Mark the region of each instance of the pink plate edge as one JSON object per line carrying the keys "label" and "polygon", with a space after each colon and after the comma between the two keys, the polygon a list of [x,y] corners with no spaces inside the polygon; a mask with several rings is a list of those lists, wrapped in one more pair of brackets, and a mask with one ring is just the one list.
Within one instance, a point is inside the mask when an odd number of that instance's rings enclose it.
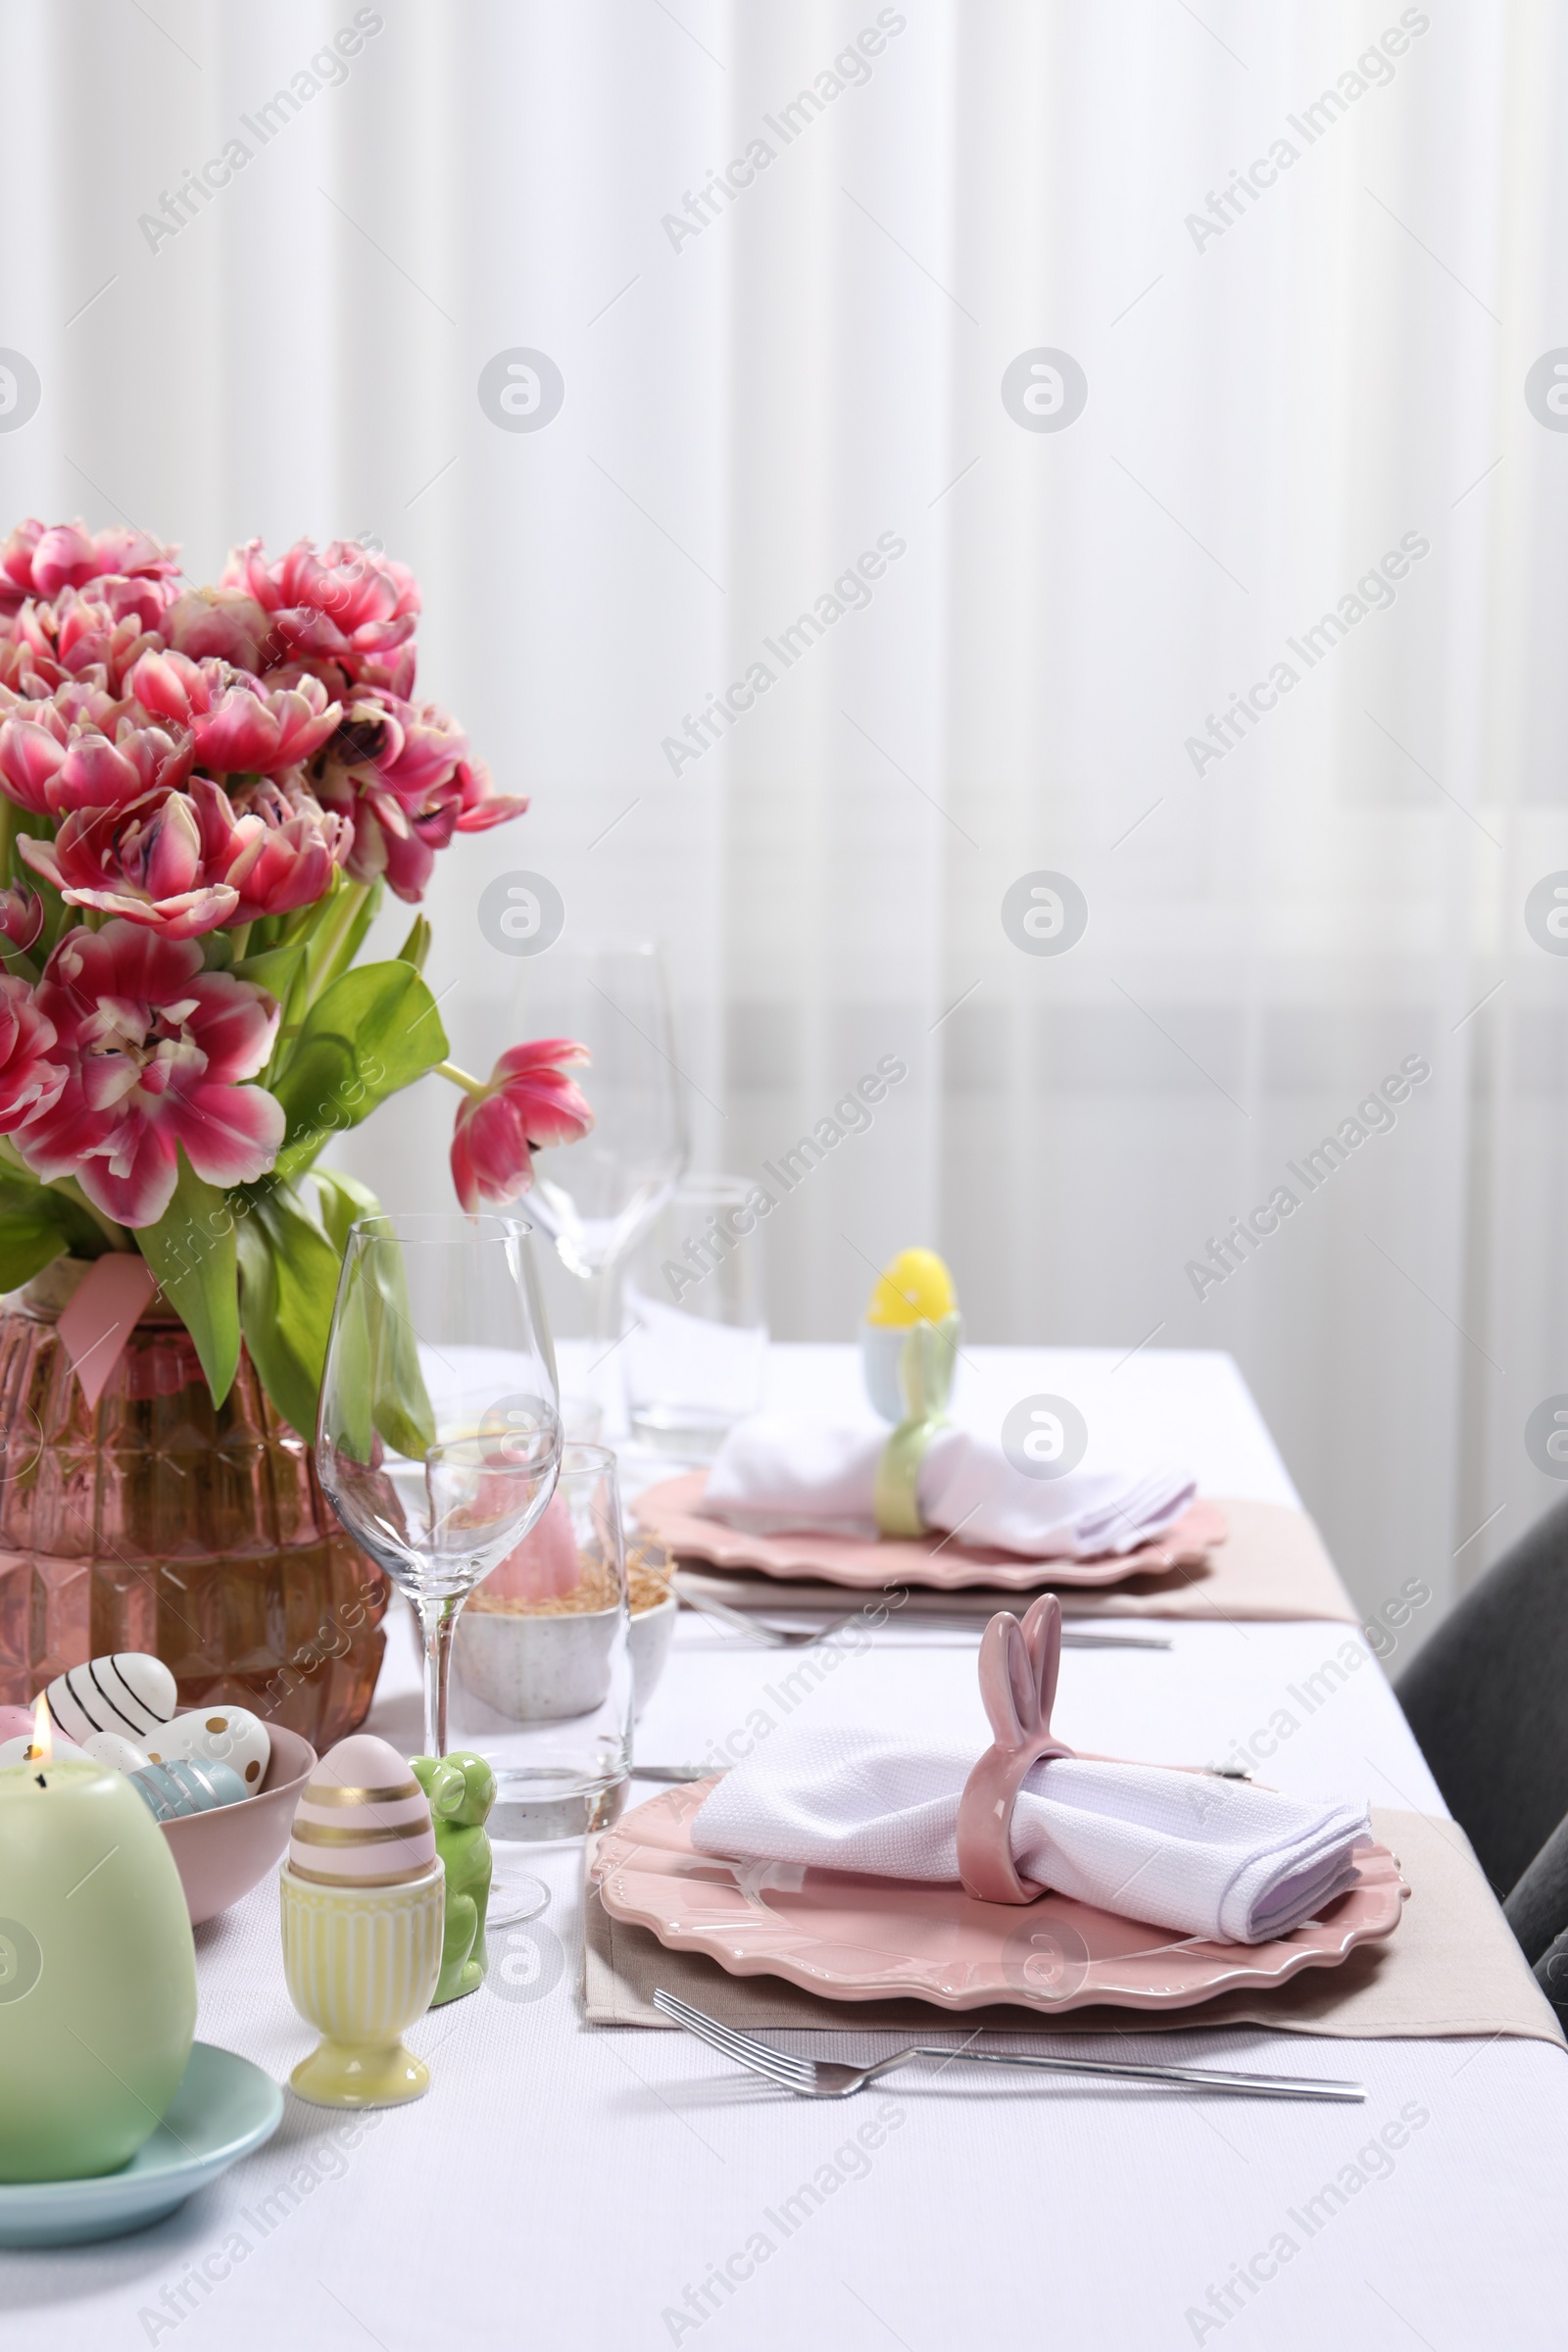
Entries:
{"label": "pink plate edge", "polygon": [[601,1838],[594,1865],[601,1900],[611,1917],[648,1929],[665,1948],[703,1952],[734,1977],[774,1976],[822,1997],[849,2003],[913,1997],[950,2011],[999,2006],[1026,2008],[1044,2015],[1062,2015],[1076,2008],[1108,2007],[1167,2011],[1196,2007],[1231,1990],[1262,1991],[1287,1983],[1309,1967],[1336,1967],[1362,1944],[1386,1939],[1397,1927],[1408,1892],[1392,1850],[1375,1840],[1360,1850],[1361,1882],[1338,1899],[1337,1908],[1360,1898],[1381,1897],[1373,1909],[1331,1926],[1305,1930],[1326,1939],[1310,1945],[1288,1940],[1254,1946],[1204,1946],[1180,1937],[1145,1953],[1122,1955],[1123,1961],[1168,1965],[1179,1948],[1182,1966],[1206,1965],[1208,1953],[1228,1955],[1192,1984],[1147,1988],[1095,1984],[1092,1976],[1078,1991],[1061,1998],[1032,1993],[1027,1986],[977,1986],[956,1991],[932,1982],[929,1967],[923,1976],[884,1978],[875,1982],[835,1977],[802,1964],[789,1951],[734,1951],[732,1925],[678,1931],[658,1911],[628,1898],[612,1899],[606,1883],[612,1870],[628,1866],[620,1848],[639,1854],[679,1854],[684,1848],[667,1843],[645,1847],[626,1833],[639,1814],[654,1810],[676,1815],[681,1833],[714,1784],[710,1780],[666,1790],[628,1813]]}
{"label": "pink plate edge", "polygon": [[[873,1541],[809,1533],[763,1537],[695,1513],[691,1506],[700,1497],[708,1473],[697,1469],[644,1490],[632,1506],[639,1525],[668,1551],[723,1568],[750,1567],[783,1581],[808,1574],[857,1590],[879,1590],[889,1578],[945,1592],[974,1587],[1030,1592],[1044,1584],[1081,1591],[1110,1588],[1143,1574],[1164,1574],[1184,1564],[1198,1564],[1228,1532],[1219,1506],[1200,1496],[1168,1536],[1132,1553],[1086,1560],[1025,1559],[995,1550],[980,1552],[959,1545],[892,1539]],[[1182,1543],[1181,1528],[1196,1517],[1204,1532],[1193,1544]]]}

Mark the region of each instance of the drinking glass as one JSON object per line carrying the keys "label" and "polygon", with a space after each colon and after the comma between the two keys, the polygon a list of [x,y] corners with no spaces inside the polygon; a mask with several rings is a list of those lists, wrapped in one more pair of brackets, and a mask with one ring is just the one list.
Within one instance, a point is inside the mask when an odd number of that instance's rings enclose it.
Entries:
{"label": "drinking glass", "polygon": [[528,1206],[569,1272],[594,1288],[594,1333],[602,1343],[612,1339],[612,1269],[668,1196],[685,1165],[687,1150],[682,1085],[666,971],[659,947],[646,943],[625,947],[557,947],[526,966],[520,981],[515,1016],[526,1035],[572,1037],[588,1047],[591,1058],[586,1084],[596,1112],[593,1130],[579,1141],[553,1148],[538,1171]]}
{"label": "drinking glass", "polygon": [[622,1295],[626,1330],[621,1351],[628,1412],[634,1437],[655,1449],[696,1460],[712,1458],[729,1428],[761,1404],[768,1334],[762,1306],[761,1236],[755,1210],[747,1206],[758,1186],[744,1179],[703,1175],[683,1179],[632,1254]]}
{"label": "drinking glass", "polygon": [[562,1445],[555,1361],[530,1253],[528,1224],[508,1216],[451,1214],[373,1216],[352,1226],[334,1304],[318,1409],[317,1447],[320,1483],[344,1526],[409,1598],[418,1621],[423,1646],[425,1753],[446,1754],[450,1646],[459,1612],[475,1584],[515,1548],[545,1510],[556,1485]]}
{"label": "drinking glass", "polygon": [[599,1446],[566,1445],[554,1494],[538,1523],[476,1591],[457,1631],[453,1653],[453,1715],[461,1744],[485,1756],[498,1780],[491,1837],[517,1842],[578,1836],[608,1824],[622,1800],[630,1760],[633,1698],[627,1576],[615,1454]]}

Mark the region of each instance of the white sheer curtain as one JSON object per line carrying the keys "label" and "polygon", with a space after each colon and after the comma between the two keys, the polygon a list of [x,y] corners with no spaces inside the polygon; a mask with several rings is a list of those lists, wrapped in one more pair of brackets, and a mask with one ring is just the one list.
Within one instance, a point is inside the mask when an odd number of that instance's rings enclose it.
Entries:
{"label": "white sheer curtain", "polygon": [[[1568,968],[1526,929],[1528,892],[1568,861],[1562,792],[1565,439],[1524,379],[1568,329],[1561,239],[1564,29],[1547,6],[1122,5],[1076,11],[1003,0],[726,7],[708,0],[234,7],[66,4],[0,7],[12,230],[0,255],[0,339],[39,370],[38,411],[0,439],[4,514],[124,515],[180,541],[199,579],[236,538],[375,533],[424,579],[423,686],[462,713],[505,787],[535,795],[522,825],[457,846],[439,869],[434,980],[459,1058],[480,1064],[516,1031],[515,972],[473,922],[486,879],[524,866],[556,881],[575,934],[662,936],[676,967],[700,1160],[747,1173],[810,1130],[885,1055],[909,1073],[768,1221],[771,1321],[781,1336],[850,1336],[877,1260],[926,1239],[954,1262],[973,1338],[1234,1348],[1337,1555],[1369,1608],[1414,1575],[1446,1598],[1558,1492],[1524,1448],[1530,1412],[1568,1383],[1561,1203]],[[432,1080],[351,1148],[390,1202],[439,1197],[449,1108]],[[486,362],[519,346],[551,355],[566,398],[544,431],[499,431],[475,392]],[[1001,919],[1008,888],[1041,870],[1071,877],[1090,918],[1069,954],[1024,954]],[[1078,364],[1088,402],[1064,430],[1033,430],[1002,398],[1009,364],[1044,348]],[[1315,1187],[1288,1172],[1412,1061],[1423,1078]],[[1187,1270],[1281,1187],[1299,1202],[1218,1282]],[[698,759],[663,748],[760,662],[766,685]]]}

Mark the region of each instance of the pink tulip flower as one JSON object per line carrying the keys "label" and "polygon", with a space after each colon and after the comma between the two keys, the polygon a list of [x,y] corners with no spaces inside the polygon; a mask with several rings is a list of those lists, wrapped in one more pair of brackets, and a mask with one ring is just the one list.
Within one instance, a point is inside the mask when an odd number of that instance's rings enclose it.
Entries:
{"label": "pink tulip flower", "polygon": [[89,681],[120,695],[126,673],[142,653],[163,643],[157,627],[162,612],[153,582],[118,580],[94,582],[91,594],[67,587],[52,603],[29,598],[13,613],[0,616],[0,681],[22,691],[48,694],[69,678]]}
{"label": "pink tulip flower", "polygon": [[423,896],[438,852],[448,846],[456,830],[478,831],[524,810],[527,800],[490,796],[487,772],[467,757],[466,735],[438,705],[409,705],[384,691],[358,691],[312,782],[320,801],[355,818],[355,844],[347,868],[357,881],[369,882],[383,876],[396,895],[414,904]]}
{"label": "pink tulip flower", "polygon": [[216,695],[221,693],[226,666],[217,657],[198,661],[175,649],[158,649],[144,652],[126,678],[127,691],[145,711],[154,716],[188,726],[195,715],[210,712]]}
{"label": "pink tulip flower", "polygon": [[8,716],[0,726],[0,785],[7,797],[33,813],[49,813],[48,789],[63,766],[72,732],[49,702],[22,705],[39,716]]}
{"label": "pink tulip flower", "polygon": [[30,596],[52,599],[63,589],[108,578],[144,580],[163,607],[173,600],[178,552],[134,529],[118,527],[89,535],[83,522],[47,526],[35,517],[17,525],[0,551],[0,612],[14,612]]}
{"label": "pink tulip flower", "polygon": [[63,1056],[51,1061],[48,1057],[57,1041],[53,1024],[40,1009],[32,988],[20,976],[0,976],[0,1133],[11,1133],[27,1119],[48,1109],[64,1089],[68,1073]]}
{"label": "pink tulip flower", "polygon": [[37,893],[23,885],[0,889],[0,936],[10,944],[0,954],[24,954],[34,946],[41,933],[45,918],[43,902]]}
{"label": "pink tulip flower", "polygon": [[240,894],[229,878],[229,868],[241,861],[245,846],[221,794],[209,783],[228,821],[205,824],[195,801],[178,791],[154,791],[119,808],[77,809],[67,816],[53,840],[21,839],[17,845],[24,859],[71,904],[145,924],[172,940],[186,940],[235,919]]}
{"label": "pink tulip flower", "polygon": [[[353,842],[353,821],[334,812],[325,811],[298,782],[268,779],[252,791],[245,813],[236,822],[246,841],[244,863],[230,870],[241,894],[232,920],[236,924],[287,912],[318,901],[331,886],[334,867],[347,865]],[[205,780],[198,778],[192,789],[200,795]]]}
{"label": "pink tulip flower", "polygon": [[25,707],[25,717],[15,711],[0,724],[0,790],[31,812],[58,815],[74,810],[121,808],[152,789],[180,785],[194,763],[194,739],[183,729],[176,736],[158,726],[138,725],[131,715],[120,715],[111,737],[107,710],[101,724],[85,723],[69,712],[90,707],[93,689],[76,689]]}
{"label": "pink tulip flower", "polygon": [[207,714],[192,719],[198,760],[213,772],[273,773],[307,760],[330,738],[339,723],[343,706],[329,701],[325,687],[315,677],[302,678],[297,685],[271,692],[265,681],[236,677]]}
{"label": "pink tulip flower", "polygon": [[267,665],[302,658],[328,659],[338,663],[349,682],[358,681],[366,662],[383,667],[413,634],[420,606],[419,590],[408,566],[353,542],[333,542],[320,552],[303,538],[278,561],[269,565],[260,539],[232,551],[221,586],[246,593],[269,614],[271,657]]}
{"label": "pink tulip flower", "polygon": [[74,1176],[96,1208],[133,1229],[158,1222],[174,1195],[179,1146],[201,1178],[224,1188],[255,1180],[271,1165],[286,1129],[282,1106],[252,1080],[270,1056],[280,1008],[266,992],[227,973],[204,970],[200,945],[159,936],[141,924],[115,919],[97,933],[74,928],[55,948],[36,990],[36,1009],[55,1030],[55,1060],[66,1065],[65,1085],[15,1132],[16,1148],[45,1182]]}
{"label": "pink tulip flower", "polygon": [[593,1109],[564,1068],[589,1060],[587,1049],[574,1041],[553,1038],[522,1045],[501,1055],[482,1094],[466,1094],[457,1113],[451,1152],[452,1177],[462,1206],[472,1215],[483,1200],[500,1206],[517,1198],[532,1184],[532,1150],[578,1140],[593,1128]]}
{"label": "pink tulip flower", "polygon": [[68,814],[54,839],[20,839],[20,855],[71,904],[146,925],[169,939],[181,940],[315,903],[330,885],[333,868],[346,853],[347,829],[342,819],[324,814],[298,787],[288,794],[270,782],[261,787],[246,811],[238,816],[223,790],[209,777],[196,776],[187,792],[157,790],[120,808],[80,809]]}
{"label": "pink tulip flower", "polygon": [[183,593],[170,609],[160,632],[169,646],[194,662],[214,658],[245,671],[258,672],[267,666],[270,636],[269,618],[253,599],[238,591],[204,588]]}
{"label": "pink tulip flower", "polygon": [[173,650],[144,654],[129,676],[128,688],[145,710],[189,726],[195,739],[195,757],[204,768],[215,773],[270,773],[302,763],[329,741],[342,715],[342,705],[330,701],[325,686],[315,676],[300,673],[278,682],[259,679],[212,658],[197,663]]}
{"label": "pink tulip flower", "polygon": [[526,811],[530,804],[526,797],[499,795],[494,791],[488,769],[481,761],[465,760],[454,772],[460,796],[456,831],[466,834],[485,831]]}
{"label": "pink tulip flower", "polygon": [[148,627],[141,610],[135,608],[117,615],[112,604],[68,590],[54,607],[24,607],[18,623],[29,612],[37,614],[46,628],[53,623],[54,657],[66,676],[82,678],[99,671],[110,692],[123,693],[125,676],[145,650],[162,643],[155,629]]}

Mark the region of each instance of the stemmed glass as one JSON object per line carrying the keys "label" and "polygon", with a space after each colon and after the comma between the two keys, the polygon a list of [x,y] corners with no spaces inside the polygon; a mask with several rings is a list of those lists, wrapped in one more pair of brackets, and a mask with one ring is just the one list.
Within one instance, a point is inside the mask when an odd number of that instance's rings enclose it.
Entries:
{"label": "stemmed glass", "polygon": [[378,1215],[352,1227],[334,1305],[318,1410],[317,1455],[321,1485],[346,1529],[411,1600],[424,1645],[424,1752],[445,1754],[451,1640],[458,1615],[473,1587],[518,1544],[543,1512],[556,1486],[562,1444],[556,1365],[523,1221],[503,1215]]}
{"label": "stemmed glass", "polygon": [[686,1164],[687,1139],[670,995],[662,955],[657,946],[645,943],[626,947],[557,948],[524,970],[516,1011],[527,1034],[573,1037],[588,1046],[592,1059],[586,1083],[595,1110],[594,1130],[580,1141],[553,1149],[540,1166],[528,1206],[568,1271],[595,1288],[594,1331],[602,1343],[614,1338],[613,1271],[670,1195]]}

